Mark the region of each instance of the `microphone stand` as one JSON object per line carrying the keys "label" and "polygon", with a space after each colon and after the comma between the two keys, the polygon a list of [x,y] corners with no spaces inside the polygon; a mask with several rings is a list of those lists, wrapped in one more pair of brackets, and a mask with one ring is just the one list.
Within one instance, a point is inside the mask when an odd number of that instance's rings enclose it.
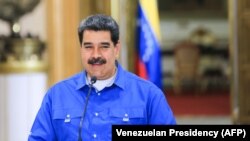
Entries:
{"label": "microphone stand", "polygon": [[84,110],[81,117],[80,122],[78,133],[78,141],[82,141],[82,137],[81,134],[82,130],[83,120],[84,119],[87,107],[87,106],[91,92],[93,85],[96,81],[98,79],[94,76],[92,77],[91,78],[90,87],[86,98],[86,102],[84,108]]}

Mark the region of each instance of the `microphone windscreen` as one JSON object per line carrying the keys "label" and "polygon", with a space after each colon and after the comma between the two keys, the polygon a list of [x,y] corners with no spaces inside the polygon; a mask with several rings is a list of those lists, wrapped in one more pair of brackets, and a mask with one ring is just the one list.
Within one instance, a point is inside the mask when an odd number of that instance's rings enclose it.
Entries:
{"label": "microphone windscreen", "polygon": [[97,81],[97,77],[96,76],[92,76],[91,79],[91,84],[93,84]]}

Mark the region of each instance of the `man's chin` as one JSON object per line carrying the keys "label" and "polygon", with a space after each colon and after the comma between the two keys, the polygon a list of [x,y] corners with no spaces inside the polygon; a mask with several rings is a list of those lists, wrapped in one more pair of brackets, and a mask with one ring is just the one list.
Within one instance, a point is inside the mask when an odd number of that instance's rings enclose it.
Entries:
{"label": "man's chin", "polygon": [[101,73],[90,73],[91,78],[92,77],[95,76],[97,79],[98,80],[102,79],[102,75],[99,74]]}

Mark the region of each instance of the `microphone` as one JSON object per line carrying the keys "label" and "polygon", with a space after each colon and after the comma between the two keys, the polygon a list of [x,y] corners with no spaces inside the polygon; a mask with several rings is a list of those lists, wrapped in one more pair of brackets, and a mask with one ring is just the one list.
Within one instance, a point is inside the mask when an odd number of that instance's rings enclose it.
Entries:
{"label": "microphone", "polygon": [[92,76],[90,81],[89,90],[86,98],[86,102],[84,108],[84,110],[81,117],[79,126],[78,135],[78,141],[82,141],[82,137],[81,134],[82,130],[83,120],[85,116],[86,111],[89,98],[93,85],[97,80],[97,77],[96,76]]}
{"label": "microphone", "polygon": [[96,81],[97,81],[97,77],[96,76],[92,76],[90,82],[91,88]]}

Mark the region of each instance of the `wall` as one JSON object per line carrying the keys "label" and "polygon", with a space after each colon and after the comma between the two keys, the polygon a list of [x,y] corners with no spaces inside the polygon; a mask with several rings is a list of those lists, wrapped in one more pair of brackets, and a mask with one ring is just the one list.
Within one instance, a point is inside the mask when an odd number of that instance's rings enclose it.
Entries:
{"label": "wall", "polygon": [[161,33],[162,35],[163,43],[165,43],[164,47],[171,47],[167,45],[168,42],[172,42],[177,40],[181,40],[189,37],[192,31],[198,27],[202,27],[206,28],[212,32],[216,37],[223,40],[227,40],[228,38],[228,23],[227,19],[192,19],[188,20],[176,19],[161,19],[160,27],[161,25],[161,31],[166,31]]}
{"label": "wall", "polygon": [[[37,72],[11,73],[13,72],[4,73],[0,72],[0,141],[26,141],[35,117],[47,88],[47,73],[43,72]],[[25,14],[20,20],[21,31],[20,33],[22,37],[26,36],[29,33],[34,36],[38,36],[41,40],[46,42],[46,17],[45,0],[41,0],[39,4],[34,8],[32,12]],[[6,36],[10,35],[10,31],[9,26],[6,21],[0,20],[0,36],[2,35]],[[15,135],[13,135],[13,131],[16,131]]]}
{"label": "wall", "polygon": [[[218,18],[212,19],[214,18],[205,19],[199,18],[201,19],[190,19],[186,18],[186,19],[176,17],[178,18],[171,18],[169,19],[165,18],[161,18],[160,27],[161,27],[162,43],[162,50],[171,50],[173,49],[175,44],[182,40],[190,38],[192,32],[199,27],[202,27],[208,29],[215,37],[218,41],[218,43],[217,41],[218,47],[227,48],[228,46],[228,39],[229,29],[228,20],[225,18]],[[175,62],[171,54],[168,56],[163,56],[162,63],[163,72],[166,73],[170,73],[171,76],[174,71],[175,71]],[[229,70],[228,68],[229,66],[227,60],[223,60],[222,64],[224,65],[223,69],[227,74]],[[171,77],[166,76],[168,77],[164,79],[164,83],[168,85],[169,83],[171,86]]]}

